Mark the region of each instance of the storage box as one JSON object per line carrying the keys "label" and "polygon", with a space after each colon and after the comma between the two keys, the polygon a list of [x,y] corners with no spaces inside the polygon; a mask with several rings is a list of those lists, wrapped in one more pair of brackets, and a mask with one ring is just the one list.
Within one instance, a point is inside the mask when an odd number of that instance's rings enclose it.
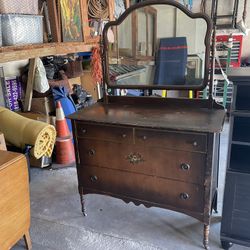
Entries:
{"label": "storage box", "polygon": [[10,14],[3,14],[1,19],[2,21],[2,42],[3,46],[10,46],[15,45],[30,44],[43,43],[43,16],[28,15]]}
{"label": "storage box", "polygon": [[0,150],[7,150],[4,136],[2,132],[0,132]]}
{"label": "storage box", "polygon": [[45,97],[41,98],[33,98],[32,100],[31,107],[31,111],[34,112],[40,113],[48,116],[55,111],[55,106],[54,101],[52,97]]}
{"label": "storage box", "polygon": [[52,163],[52,159],[50,157],[42,156],[42,157],[38,159],[34,158],[36,157],[30,156],[30,165],[33,167],[37,167],[42,168],[49,167]]}
{"label": "storage box", "polygon": [[38,0],[1,0],[0,3],[0,13],[7,13],[5,14],[11,13],[26,14],[30,14],[37,15],[38,13]]}

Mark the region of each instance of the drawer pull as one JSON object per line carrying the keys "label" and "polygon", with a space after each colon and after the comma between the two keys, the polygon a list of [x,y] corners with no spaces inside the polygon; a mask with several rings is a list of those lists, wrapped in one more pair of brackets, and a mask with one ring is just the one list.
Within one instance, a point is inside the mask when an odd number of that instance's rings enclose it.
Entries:
{"label": "drawer pull", "polygon": [[90,149],[88,152],[88,155],[91,156],[95,155],[95,150],[94,149]]}
{"label": "drawer pull", "polygon": [[181,192],[180,197],[182,200],[186,200],[190,198],[190,196],[186,193],[182,193]]}
{"label": "drawer pull", "polygon": [[198,145],[198,144],[195,140],[193,143],[194,148],[195,147],[199,146]]}
{"label": "drawer pull", "polygon": [[135,164],[137,164],[144,161],[144,160],[140,154],[138,153],[132,153],[130,154],[126,157],[127,161],[128,159],[130,163],[134,165]]}
{"label": "drawer pull", "polygon": [[86,134],[87,130],[86,129],[82,129],[82,133],[85,134]]}
{"label": "drawer pull", "polygon": [[182,163],[180,166],[182,170],[186,171],[190,170],[190,165],[186,163]]}
{"label": "drawer pull", "polygon": [[143,140],[147,140],[147,136],[144,135],[142,138]]}
{"label": "drawer pull", "polygon": [[97,176],[91,176],[90,178],[92,182],[94,182],[98,180]]}
{"label": "drawer pull", "polygon": [[128,136],[126,134],[122,134],[122,138],[126,139],[125,138]]}

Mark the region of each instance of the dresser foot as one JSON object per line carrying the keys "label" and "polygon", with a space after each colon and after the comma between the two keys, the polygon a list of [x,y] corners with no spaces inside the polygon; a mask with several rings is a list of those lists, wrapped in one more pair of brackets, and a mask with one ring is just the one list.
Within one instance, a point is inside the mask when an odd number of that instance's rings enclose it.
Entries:
{"label": "dresser foot", "polygon": [[26,247],[27,250],[31,250],[32,249],[32,245],[30,235],[28,230],[24,235],[24,239]]}
{"label": "dresser foot", "polygon": [[85,207],[85,202],[83,194],[80,194],[80,198],[82,211],[83,214],[86,218],[87,215]]}
{"label": "dresser foot", "polygon": [[203,244],[205,249],[208,250],[209,248],[208,244],[209,242],[209,234],[210,226],[208,225],[204,225],[204,233]]}

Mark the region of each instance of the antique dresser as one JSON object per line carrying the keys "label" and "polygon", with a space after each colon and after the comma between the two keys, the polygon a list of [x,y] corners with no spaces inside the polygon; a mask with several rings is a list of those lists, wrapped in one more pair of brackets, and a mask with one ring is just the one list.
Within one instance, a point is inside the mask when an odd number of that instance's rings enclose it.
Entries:
{"label": "antique dresser", "polygon": [[[108,23],[104,29],[103,56],[104,98],[92,106],[77,112],[68,117],[72,119],[77,163],[78,184],[83,214],[85,214],[84,195],[92,193],[112,196],[137,205],[143,204],[147,207],[154,206],[174,210],[191,216],[204,223],[204,247],[208,249],[209,227],[212,209],[217,210],[217,187],[219,152],[219,134],[222,129],[225,113],[224,109],[219,105],[215,103],[212,97],[212,86],[209,87],[209,99],[167,98],[158,97],[162,90],[182,90],[174,93],[180,95],[191,89],[195,92],[206,88],[208,81],[209,53],[211,33],[211,23],[208,17],[201,14],[193,14],[176,2],[160,0],[161,1],[148,1],[131,6],[117,21]],[[187,47],[192,53],[194,49],[201,49],[197,53],[203,52],[203,65],[205,69],[201,76],[197,75],[192,79],[189,69],[184,71],[184,83],[174,82],[175,76],[171,75],[173,83],[169,84],[157,84],[147,79],[161,76],[159,66],[168,67],[160,57],[167,53],[177,50],[172,56],[178,57],[182,49]],[[200,48],[197,44],[194,48],[191,40],[194,34],[187,36],[185,27],[182,31],[187,40],[187,45],[178,45],[178,39],[163,39],[157,46],[158,33],[164,25],[154,30],[154,25],[148,25],[151,21],[156,25],[159,21],[161,15],[165,16],[166,11],[173,11],[179,17],[179,21],[190,19],[189,26],[197,25],[197,30],[203,27],[204,33]],[[138,42],[144,32],[138,31],[139,27],[151,28],[144,42]],[[128,44],[124,46],[125,40],[121,38],[122,33],[129,37],[129,30],[131,34]],[[177,67],[181,61],[176,64],[172,60],[171,65]],[[186,60],[185,51],[181,56]],[[200,39],[197,33],[196,41]],[[110,36],[111,29],[114,37]],[[163,36],[170,37],[170,33]],[[178,80],[181,74],[179,69]]]}

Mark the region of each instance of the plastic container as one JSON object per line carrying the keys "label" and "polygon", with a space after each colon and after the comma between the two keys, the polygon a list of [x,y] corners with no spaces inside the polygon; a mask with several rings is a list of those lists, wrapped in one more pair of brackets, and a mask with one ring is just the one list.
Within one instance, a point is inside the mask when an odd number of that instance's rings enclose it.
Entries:
{"label": "plastic container", "polygon": [[11,14],[9,13],[27,14],[37,15],[38,13],[38,0],[1,0],[0,3],[0,13]]}
{"label": "plastic container", "polygon": [[2,42],[3,46],[7,46],[18,45],[28,44],[43,43],[43,16],[28,15],[12,14],[2,14],[2,26]]}

